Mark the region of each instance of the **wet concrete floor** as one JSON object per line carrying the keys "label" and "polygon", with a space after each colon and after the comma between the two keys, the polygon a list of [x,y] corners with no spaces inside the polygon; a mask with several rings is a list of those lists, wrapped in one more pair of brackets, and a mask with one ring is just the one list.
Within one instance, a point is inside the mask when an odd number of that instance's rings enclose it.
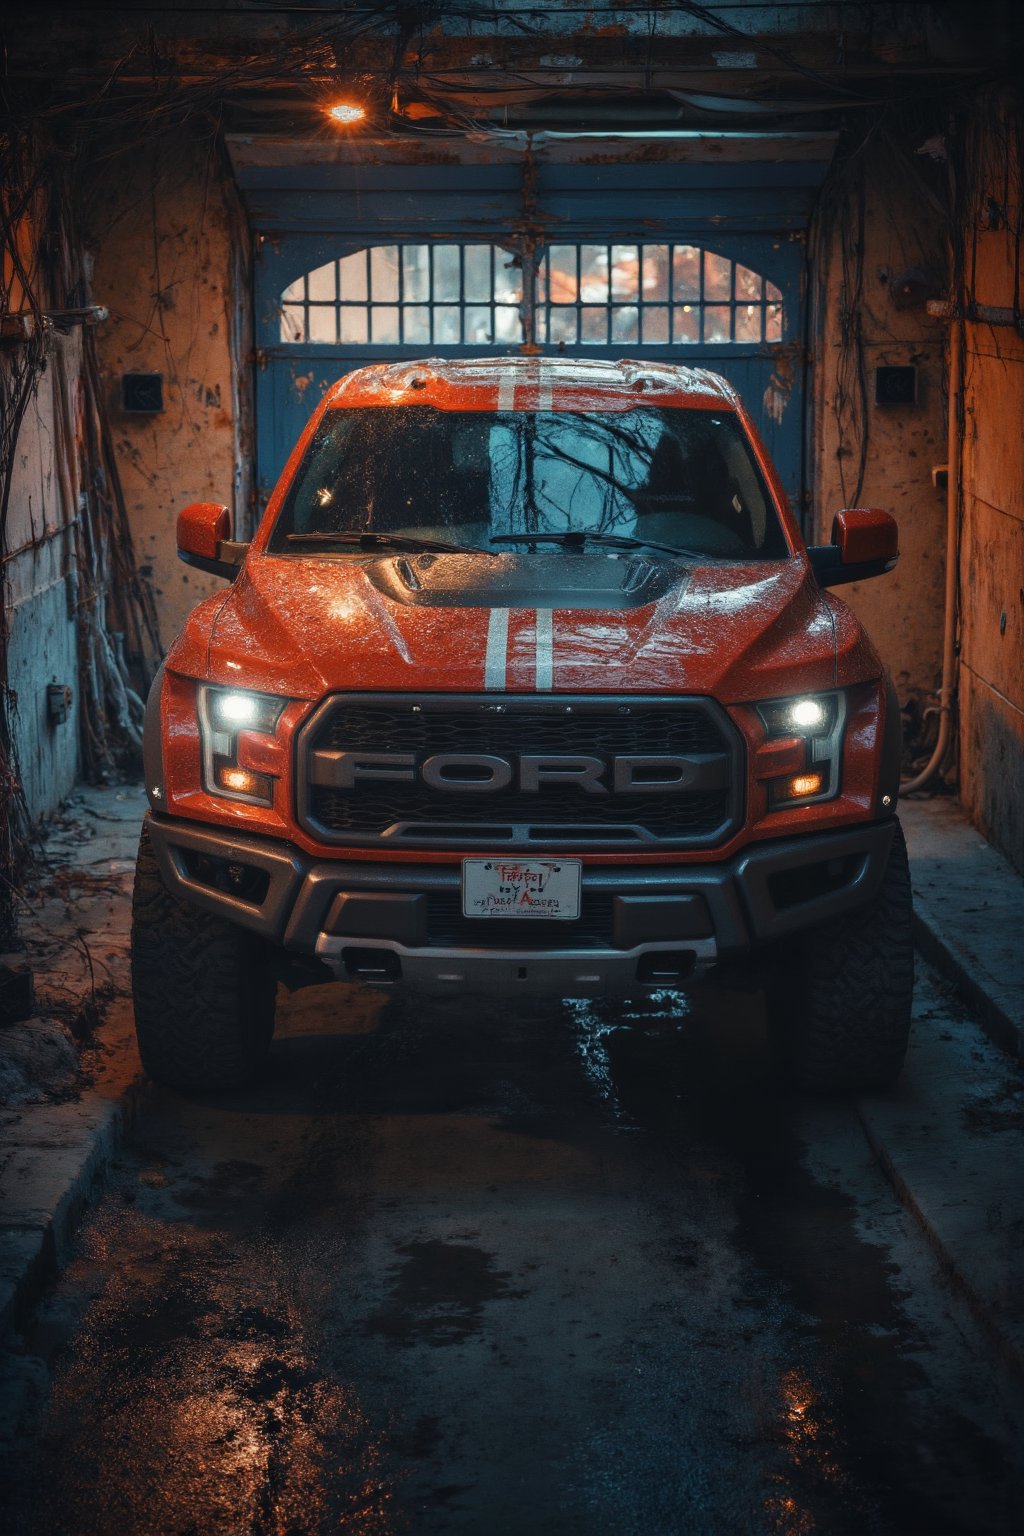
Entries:
{"label": "wet concrete floor", "polygon": [[411,1004],[323,987],[287,1003],[267,1080],[248,1092],[205,1104],[146,1089],[133,1139],[64,1279],[42,1311],[28,1346],[53,1361],[55,1384],[43,1428],[20,1460],[7,1517],[17,1534],[152,1533],[572,1533],[827,1536],[1009,1532],[1021,1528],[1020,1402],[875,1168],[849,1104],[801,1105],[771,1078],[758,1004],[735,993],[669,996],[633,1007],[628,1030],[612,1008]]}

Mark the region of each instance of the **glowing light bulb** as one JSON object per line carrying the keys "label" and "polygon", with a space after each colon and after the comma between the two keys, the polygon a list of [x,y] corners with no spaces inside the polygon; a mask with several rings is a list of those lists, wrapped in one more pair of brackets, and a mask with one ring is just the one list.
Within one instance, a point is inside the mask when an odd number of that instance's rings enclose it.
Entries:
{"label": "glowing light bulb", "polygon": [[223,721],[239,725],[247,725],[255,720],[257,712],[257,700],[248,694],[239,692],[222,694],[217,702],[217,709]]}
{"label": "glowing light bulb", "polygon": [[815,699],[802,699],[794,702],[790,710],[790,718],[794,726],[801,727],[816,727],[822,725],[825,719],[825,710],[823,705]]}
{"label": "glowing light bulb", "polygon": [[366,115],[366,109],[357,103],[347,102],[339,102],[329,108],[329,114],[336,122],[347,125],[355,123],[364,119]]}

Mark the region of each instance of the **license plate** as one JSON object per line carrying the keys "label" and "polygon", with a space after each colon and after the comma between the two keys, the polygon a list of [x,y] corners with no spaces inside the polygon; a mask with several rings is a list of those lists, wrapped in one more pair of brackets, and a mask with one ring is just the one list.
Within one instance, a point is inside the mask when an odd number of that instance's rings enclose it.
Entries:
{"label": "license plate", "polygon": [[493,857],[489,859],[463,859],[463,916],[482,918],[553,919],[573,920],[579,917],[582,866],[579,860],[542,860]]}

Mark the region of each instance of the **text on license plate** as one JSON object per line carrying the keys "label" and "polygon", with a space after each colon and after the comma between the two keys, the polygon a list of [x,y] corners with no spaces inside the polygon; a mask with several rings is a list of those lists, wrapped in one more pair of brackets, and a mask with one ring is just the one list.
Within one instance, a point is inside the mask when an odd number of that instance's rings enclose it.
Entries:
{"label": "text on license plate", "polygon": [[542,860],[493,857],[488,859],[463,859],[463,915],[468,918],[574,919],[580,917],[581,865],[579,860]]}

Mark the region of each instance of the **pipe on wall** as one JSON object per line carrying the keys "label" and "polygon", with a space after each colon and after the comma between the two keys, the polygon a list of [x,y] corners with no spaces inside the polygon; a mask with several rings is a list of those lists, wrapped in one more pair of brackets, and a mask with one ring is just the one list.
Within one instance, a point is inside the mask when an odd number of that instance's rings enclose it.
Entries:
{"label": "pipe on wall", "polygon": [[962,389],[963,327],[962,317],[954,314],[950,330],[947,447],[947,515],[944,620],[941,681],[938,706],[939,726],[935,747],[925,767],[911,779],[900,783],[900,794],[905,795],[921,790],[941,766],[950,742],[955,694],[956,649],[955,642],[959,558],[959,513],[961,478],[961,455],[960,424]]}

